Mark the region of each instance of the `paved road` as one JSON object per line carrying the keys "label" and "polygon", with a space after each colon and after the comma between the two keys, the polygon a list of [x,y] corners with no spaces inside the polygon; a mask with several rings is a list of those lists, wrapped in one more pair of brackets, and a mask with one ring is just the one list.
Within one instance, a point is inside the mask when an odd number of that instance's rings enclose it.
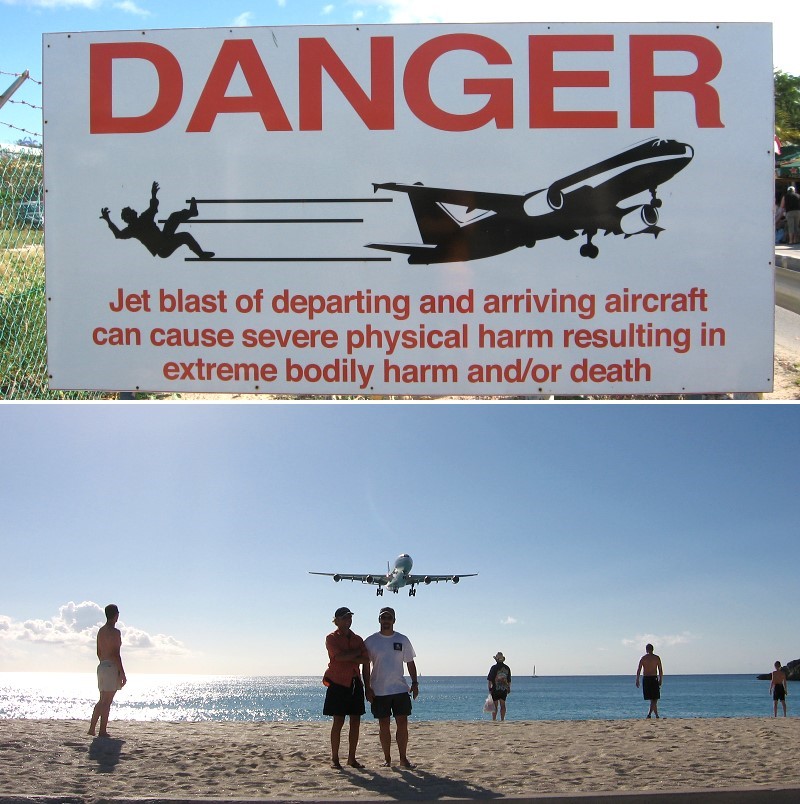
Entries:
{"label": "paved road", "polygon": [[791,352],[800,360],[800,314],[790,311],[776,305],[775,312],[775,341],[776,345]]}
{"label": "paved road", "polygon": [[792,353],[800,362],[800,246],[778,246],[775,250],[775,290],[776,296],[775,319],[775,345]]}
{"label": "paved road", "polygon": [[795,313],[800,314],[800,246],[790,246],[780,245],[775,247],[775,284],[776,304]]}

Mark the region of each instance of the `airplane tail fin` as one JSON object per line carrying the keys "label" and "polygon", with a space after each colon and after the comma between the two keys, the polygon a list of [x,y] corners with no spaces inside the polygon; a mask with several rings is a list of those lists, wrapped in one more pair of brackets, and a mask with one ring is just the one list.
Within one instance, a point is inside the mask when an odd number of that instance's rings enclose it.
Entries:
{"label": "airplane tail fin", "polygon": [[430,245],[438,244],[459,230],[461,226],[457,217],[452,211],[448,211],[449,204],[442,203],[442,189],[427,187],[420,183],[410,184],[391,183],[373,184],[374,191],[381,189],[397,192],[405,192],[408,196],[423,243]]}

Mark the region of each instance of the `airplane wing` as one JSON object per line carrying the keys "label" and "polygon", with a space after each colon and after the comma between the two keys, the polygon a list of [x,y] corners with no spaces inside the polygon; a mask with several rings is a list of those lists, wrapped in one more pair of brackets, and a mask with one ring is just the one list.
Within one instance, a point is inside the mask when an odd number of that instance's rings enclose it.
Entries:
{"label": "airplane wing", "polygon": [[444,188],[430,187],[420,184],[402,184],[392,182],[373,184],[374,190],[383,189],[407,194],[424,244],[435,245],[463,227],[494,215],[519,215],[524,197],[515,195]]}
{"label": "airplane wing", "polygon": [[466,574],[432,575],[410,575],[406,577],[406,584],[427,584],[435,582],[449,582],[458,583],[461,578],[468,577],[473,577],[478,575],[478,573],[470,573]]}
{"label": "airplane wing", "polygon": [[333,578],[337,582],[342,580],[346,580],[368,584],[372,584],[382,586],[386,584],[388,580],[384,575],[380,574],[373,575],[371,574],[355,574],[335,573],[309,572],[309,574],[321,575]]}

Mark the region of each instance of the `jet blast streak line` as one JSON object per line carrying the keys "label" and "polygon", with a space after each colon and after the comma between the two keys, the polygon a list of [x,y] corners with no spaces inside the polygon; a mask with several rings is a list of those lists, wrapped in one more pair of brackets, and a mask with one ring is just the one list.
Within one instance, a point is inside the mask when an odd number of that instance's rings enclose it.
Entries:
{"label": "jet blast streak line", "polygon": [[364,222],[364,218],[307,218],[293,219],[287,218],[265,219],[231,219],[195,219],[191,221],[192,225],[197,224],[246,224],[250,223],[263,224],[292,224],[315,223],[331,224],[360,223]]}
{"label": "jet blast streak line", "polygon": [[288,262],[390,262],[392,258],[386,257],[379,258],[371,257],[215,257],[210,259],[190,258],[185,258],[185,261],[220,262],[273,262],[277,263]]}
{"label": "jet blast streak line", "polygon": [[200,204],[300,204],[317,203],[322,204],[345,203],[392,203],[394,199],[390,198],[376,198],[369,197],[365,198],[256,198],[234,199],[195,199],[195,203]]}

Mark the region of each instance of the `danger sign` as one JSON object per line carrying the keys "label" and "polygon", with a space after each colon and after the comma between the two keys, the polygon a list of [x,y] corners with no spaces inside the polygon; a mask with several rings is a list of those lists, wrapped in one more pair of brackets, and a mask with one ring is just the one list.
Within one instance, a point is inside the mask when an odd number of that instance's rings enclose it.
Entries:
{"label": "danger sign", "polygon": [[45,36],[46,244],[50,386],[65,389],[352,394],[636,394],[770,390],[772,382],[772,70],[770,25],[759,24],[529,24],[220,29],[54,34]]}

